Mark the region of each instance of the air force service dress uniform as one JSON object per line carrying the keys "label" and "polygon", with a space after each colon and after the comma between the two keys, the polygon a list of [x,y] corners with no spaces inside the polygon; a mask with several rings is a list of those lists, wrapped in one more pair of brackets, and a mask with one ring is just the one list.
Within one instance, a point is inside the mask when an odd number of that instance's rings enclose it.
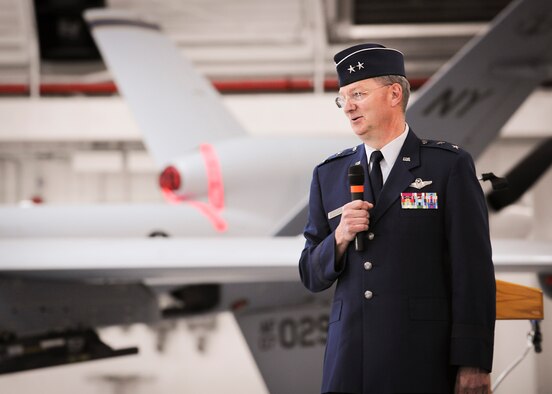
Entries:
{"label": "air force service dress uniform", "polygon": [[370,214],[370,223],[363,252],[354,251],[354,242],[350,243],[338,271],[335,264],[335,231],[340,221],[339,208],[351,200],[347,176],[349,167],[360,162],[365,170],[365,200],[372,201],[365,148],[363,144],[331,157],[315,168],[310,191],[309,218],[304,232],[306,243],[300,259],[299,268],[302,282],[310,291],[319,292],[337,282],[331,309],[323,372],[322,392],[351,393],[452,393],[457,366],[471,366],[491,370],[493,349],[495,310],[495,284],[488,228],[488,217],[483,193],[475,174],[473,161],[468,153],[450,143],[420,140],[410,129],[397,159]]}

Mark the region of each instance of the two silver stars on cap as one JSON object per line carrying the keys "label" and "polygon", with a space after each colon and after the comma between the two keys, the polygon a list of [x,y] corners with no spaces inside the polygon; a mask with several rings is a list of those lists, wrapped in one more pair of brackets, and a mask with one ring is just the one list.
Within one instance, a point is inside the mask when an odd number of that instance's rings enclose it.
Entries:
{"label": "two silver stars on cap", "polygon": [[356,71],[355,68],[356,67],[357,67],[359,71],[360,69],[364,68],[364,63],[358,62],[356,66],[350,65],[348,69],[350,73],[350,74]]}

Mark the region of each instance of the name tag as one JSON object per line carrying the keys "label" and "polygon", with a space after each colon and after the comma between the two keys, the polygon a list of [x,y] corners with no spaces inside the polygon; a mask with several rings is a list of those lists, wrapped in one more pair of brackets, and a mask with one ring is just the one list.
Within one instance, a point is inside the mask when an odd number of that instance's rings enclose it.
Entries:
{"label": "name tag", "polygon": [[438,198],[437,193],[401,193],[401,209],[438,209]]}
{"label": "name tag", "polygon": [[328,213],[328,219],[332,219],[342,214],[343,208],[344,207],[340,207]]}

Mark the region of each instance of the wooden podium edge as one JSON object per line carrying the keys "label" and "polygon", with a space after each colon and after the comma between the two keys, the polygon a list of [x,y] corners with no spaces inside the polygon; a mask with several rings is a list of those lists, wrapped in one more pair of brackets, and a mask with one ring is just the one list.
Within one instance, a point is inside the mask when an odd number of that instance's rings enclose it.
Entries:
{"label": "wooden podium edge", "polygon": [[536,320],[541,320],[544,318],[543,293],[540,289],[517,284],[500,280],[496,280],[496,320],[517,320],[521,319]]}

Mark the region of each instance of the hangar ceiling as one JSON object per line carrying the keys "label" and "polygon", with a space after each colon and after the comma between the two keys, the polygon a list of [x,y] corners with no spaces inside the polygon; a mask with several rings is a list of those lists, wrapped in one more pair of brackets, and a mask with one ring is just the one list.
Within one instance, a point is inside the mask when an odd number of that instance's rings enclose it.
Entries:
{"label": "hangar ceiling", "polygon": [[399,49],[407,55],[407,72],[414,85],[421,83],[473,36],[484,29],[488,21],[507,4],[509,0],[492,0],[484,2],[473,0],[397,0],[392,2],[348,0],[112,0],[0,0],[0,93],[22,95],[89,93],[109,94],[116,92],[109,73],[87,40],[87,31],[79,16],[83,9],[101,6],[132,11],[148,20],[159,24],[166,33],[221,90],[319,90],[336,88],[332,57],[339,49],[360,41],[376,41]]}

